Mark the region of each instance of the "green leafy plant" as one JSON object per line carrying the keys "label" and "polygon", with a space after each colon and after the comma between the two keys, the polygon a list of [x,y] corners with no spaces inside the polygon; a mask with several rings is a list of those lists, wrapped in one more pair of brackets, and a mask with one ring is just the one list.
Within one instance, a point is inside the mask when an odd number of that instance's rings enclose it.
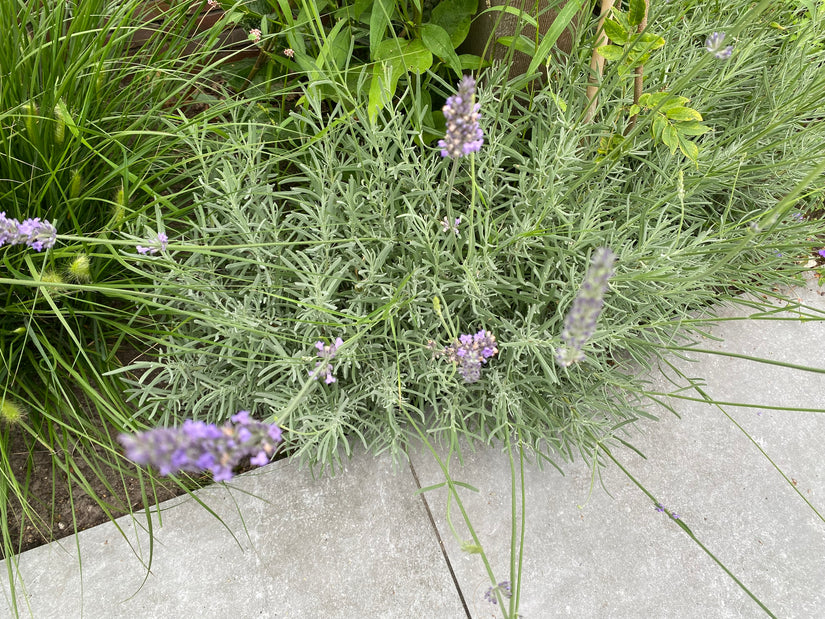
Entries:
{"label": "green leafy plant", "polygon": [[666,92],[652,93],[645,93],[639,99],[639,104],[632,105],[629,112],[631,116],[635,116],[642,110],[649,112],[653,117],[651,124],[651,133],[654,141],[663,143],[669,148],[672,155],[678,149],[689,159],[696,162],[698,157],[699,149],[695,142],[691,141],[690,137],[703,135],[711,129],[702,123],[703,118],[697,110],[686,106],[689,101],[686,97],[675,96]]}
{"label": "green leafy plant", "polygon": [[606,60],[619,63],[618,70],[620,76],[625,76],[633,69],[645,64],[650,58],[652,52],[664,46],[666,42],[664,38],[653,33],[646,29],[641,32],[637,32],[637,28],[641,25],[646,15],[646,5],[645,0],[630,0],[627,12],[613,8],[612,12],[613,18],[604,19],[604,32],[613,43],[599,47],[595,50]]}
{"label": "green leafy plant", "polygon": [[[234,7],[238,15],[259,24],[263,36],[261,53],[272,63],[282,66],[281,75],[274,76],[270,73],[262,79],[282,80],[286,71],[299,77],[294,86],[303,83],[312,95],[341,102],[350,100],[342,91],[357,89],[363,71],[367,72],[364,88],[369,97],[368,116],[372,121],[397,93],[399,80],[406,79],[409,86],[416,83],[414,76],[424,78],[417,95],[430,100],[428,71],[458,75],[469,66],[477,66],[479,59],[468,55],[459,56],[456,50],[466,37],[478,4],[472,0],[443,0],[434,6],[426,7],[420,1],[372,0],[351,2],[337,8],[312,0],[303,0],[294,4],[272,0]],[[274,51],[289,48],[292,56],[289,61]]]}

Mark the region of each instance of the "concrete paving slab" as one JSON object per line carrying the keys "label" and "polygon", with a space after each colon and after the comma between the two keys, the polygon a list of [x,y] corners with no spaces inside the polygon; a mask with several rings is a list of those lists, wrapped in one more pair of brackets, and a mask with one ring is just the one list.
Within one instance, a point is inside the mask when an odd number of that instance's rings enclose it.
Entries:
{"label": "concrete paving slab", "polygon": [[[660,421],[637,423],[629,440],[646,456],[646,460],[627,448],[612,448],[614,455],[653,496],[682,519],[696,535],[777,617],[825,617],[825,524],[819,514],[825,515],[825,466],[822,459],[825,414],[710,405],[702,402],[671,400],[681,419],[660,408]],[[654,503],[612,463],[599,472],[607,495],[586,465],[580,462],[563,466],[564,477],[548,466],[543,472],[532,466],[526,470],[526,531],[520,613],[530,619],[562,617],[757,617],[765,614],[667,514],[656,511]],[[690,353],[698,361],[674,363],[688,376],[705,377],[705,393],[721,401],[825,409],[825,376],[723,356]],[[474,452],[464,448],[463,466],[453,463],[451,477],[475,486],[480,492],[461,491],[462,498],[499,581],[510,579],[510,470],[507,456],[498,448],[481,448]],[[825,322],[731,321],[717,324],[712,332],[724,341],[706,340],[701,347],[825,369]],[[479,557],[463,552],[445,522],[446,491],[437,489],[426,495],[473,618],[502,616],[496,607],[483,599],[490,583]],[[440,483],[444,478],[431,455],[422,448],[411,453],[422,486]],[[812,285],[794,292],[819,311],[825,311],[823,292]],[[666,392],[675,390],[663,375],[653,375],[651,388]],[[748,315],[754,310],[720,308],[721,317]],[[471,539],[453,505],[453,519],[463,539]],[[784,472],[780,474],[759,448]]]}
{"label": "concrete paving slab", "polygon": [[[182,617],[214,618],[289,617],[323,618],[384,617],[466,617],[461,602],[408,467],[394,468],[389,456],[374,458],[359,451],[334,476],[313,480],[308,472],[284,460],[233,479],[229,489],[218,485],[198,491],[196,495],[221,517],[226,528],[189,496],[162,503],[162,528],[154,515],[155,537],[150,574],[140,562],[149,563],[148,535],[127,516],[116,521],[126,534],[125,539],[111,522],[80,533],[75,544],[72,537],[19,555],[19,575],[25,588],[20,600],[20,615],[45,618]],[[12,616],[5,563],[0,571],[4,601],[0,603],[0,616]]]}

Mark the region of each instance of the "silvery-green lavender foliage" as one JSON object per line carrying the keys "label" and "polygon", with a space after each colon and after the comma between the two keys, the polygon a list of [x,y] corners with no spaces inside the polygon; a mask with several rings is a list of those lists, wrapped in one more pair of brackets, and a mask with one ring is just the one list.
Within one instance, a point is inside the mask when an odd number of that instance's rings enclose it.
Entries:
{"label": "silvery-green lavender foliage", "polygon": [[[383,125],[370,126],[340,109],[328,115],[312,105],[294,115],[290,131],[308,136],[292,155],[267,156],[255,124],[221,142],[214,157],[205,152],[195,223],[175,236],[175,249],[140,266],[154,279],[159,303],[179,316],[161,316],[157,360],[135,364],[134,400],[142,414],[158,423],[189,416],[219,423],[242,407],[281,425],[307,460],[331,464],[338,445],[356,439],[375,449],[397,450],[405,441],[405,416],[431,414],[431,427],[488,438],[515,428],[541,453],[587,454],[615,426],[644,414],[641,384],[633,376],[629,360],[645,365],[672,341],[691,337],[684,315],[722,299],[744,281],[788,281],[799,270],[793,259],[777,257],[777,248],[793,253],[818,224],[780,213],[758,234],[747,225],[764,214],[807,173],[825,134],[822,124],[790,122],[766,132],[758,120],[776,113],[760,90],[768,86],[748,72],[719,81],[716,62],[702,79],[714,88],[696,88],[693,104],[718,119],[696,165],[653,148],[642,132],[624,159],[595,161],[600,126],[580,124],[576,110],[585,109],[575,75],[557,80],[555,92],[540,91],[530,100],[502,89],[502,72],[477,92],[486,146],[474,154],[478,197],[472,219],[468,211],[470,184],[466,159],[441,158],[438,148],[422,146],[401,109],[386,115]],[[571,306],[594,248],[611,247],[622,269],[611,280],[611,294],[581,363],[560,371],[554,360],[566,309]],[[497,355],[488,359],[477,381],[467,383],[455,364],[433,362],[427,342],[454,342],[460,334],[482,331],[496,334]],[[315,379],[320,342],[336,342],[338,337],[346,344],[326,358],[336,382]],[[747,118],[727,101],[744,88],[749,92]],[[797,116],[809,113],[807,93],[796,93]],[[448,210],[461,226],[460,235],[444,223]],[[300,406],[281,413],[298,393],[306,394]],[[736,59],[760,49],[739,46]],[[823,77],[806,73],[799,78],[822,84]],[[793,98],[784,91],[770,93],[776,101]],[[602,106],[618,93],[606,89]],[[813,205],[821,185],[807,199]]]}

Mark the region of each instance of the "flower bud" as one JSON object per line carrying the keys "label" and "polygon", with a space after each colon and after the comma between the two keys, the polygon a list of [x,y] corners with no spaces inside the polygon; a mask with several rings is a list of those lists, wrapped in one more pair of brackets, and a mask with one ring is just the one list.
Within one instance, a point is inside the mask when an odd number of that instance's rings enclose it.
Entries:
{"label": "flower bud", "polygon": [[89,282],[91,279],[90,266],[90,261],[87,255],[83,254],[78,254],[72,261],[67,270],[69,278],[75,281],[83,283]]}
{"label": "flower bud", "polygon": [[7,394],[2,397],[2,401],[0,401],[0,421],[7,425],[15,425],[20,423],[25,417],[25,411],[22,406],[11,400],[9,395]]}
{"label": "flower bud", "polygon": [[70,181],[69,190],[69,199],[77,199],[82,191],[83,185],[83,179],[79,169],[76,169],[73,173]]}

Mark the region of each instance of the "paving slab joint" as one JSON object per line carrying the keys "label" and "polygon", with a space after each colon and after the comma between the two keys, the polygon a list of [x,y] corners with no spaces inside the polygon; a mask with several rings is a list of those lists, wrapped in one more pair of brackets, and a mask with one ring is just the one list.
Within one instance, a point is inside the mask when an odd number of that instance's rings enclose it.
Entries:
{"label": "paving slab joint", "polygon": [[416,485],[430,524],[438,542],[441,552],[446,564],[467,618],[472,619],[472,616],[448,555],[445,545],[439,531],[424,492],[420,492],[422,487],[417,474],[413,465],[412,460],[408,454],[408,458],[409,467]]}

